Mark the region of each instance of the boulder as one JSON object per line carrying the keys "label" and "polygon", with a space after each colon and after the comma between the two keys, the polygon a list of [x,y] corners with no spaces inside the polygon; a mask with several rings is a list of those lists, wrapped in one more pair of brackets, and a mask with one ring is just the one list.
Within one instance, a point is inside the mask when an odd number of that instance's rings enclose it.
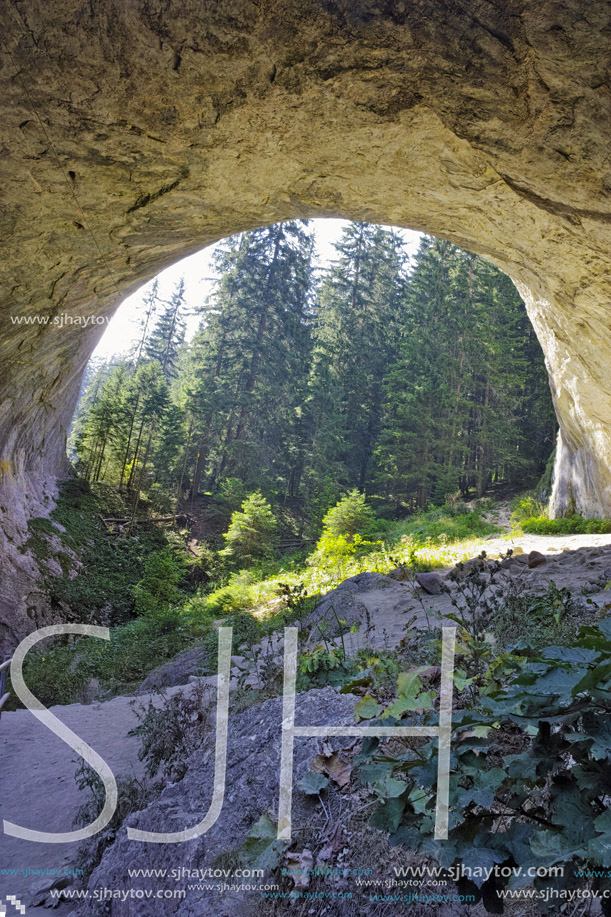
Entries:
{"label": "boulder", "polygon": [[[162,869],[169,870],[198,869],[227,864],[244,842],[250,830],[264,813],[277,813],[281,740],[282,698],[274,698],[235,716],[230,714],[225,798],[219,818],[209,831],[192,841],[181,844],[148,844],[129,841],[125,824],[89,879],[89,889],[104,887],[127,891],[139,885],[128,873],[135,869]],[[208,741],[190,759],[185,777],[178,783],[166,786],[160,797],[143,810],[129,817],[126,824],[139,829],[160,832],[176,831],[198,823],[209,808],[215,776],[214,762],[215,740],[213,731]],[[226,917],[261,912],[261,898],[258,891],[222,892],[197,887],[197,880],[186,878],[178,880],[147,878],[143,886],[154,890],[190,888],[184,900],[167,899],[112,901],[112,917],[210,917]],[[329,687],[298,695],[296,706],[296,725],[353,725],[356,697],[339,693]],[[295,741],[293,779],[293,836],[297,838],[316,804],[294,786],[308,772],[310,763],[321,748],[321,741],[312,737]],[[107,912],[104,902],[91,901],[75,913],[80,917],[100,917]],[[352,739],[325,739],[325,748],[340,749]]]}
{"label": "boulder", "polygon": [[429,595],[440,595],[446,588],[443,579],[436,573],[418,573],[415,578],[419,586]]}
{"label": "boulder", "polygon": [[207,650],[202,645],[191,648],[174,659],[156,668],[149,673],[140,686],[137,693],[142,694],[161,688],[185,684],[189,681],[190,676],[197,675],[206,664],[208,660]]}
{"label": "boulder", "polygon": [[535,568],[547,563],[547,558],[540,551],[532,550],[528,555],[528,567],[531,569]]}
{"label": "boulder", "polygon": [[[303,626],[307,634],[306,647],[321,643],[323,631],[326,639],[332,639],[338,636],[342,629],[346,630],[355,624],[361,626],[367,623],[370,612],[365,598],[368,593],[380,590],[395,590],[404,598],[406,594],[406,588],[390,577],[378,573],[366,572],[349,578],[327,594],[305,620]],[[345,625],[340,625],[338,621],[344,621]]]}

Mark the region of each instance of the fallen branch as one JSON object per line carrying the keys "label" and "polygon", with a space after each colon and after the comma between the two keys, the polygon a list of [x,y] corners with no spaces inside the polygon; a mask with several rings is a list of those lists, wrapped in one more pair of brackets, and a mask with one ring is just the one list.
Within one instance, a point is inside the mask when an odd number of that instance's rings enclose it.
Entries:
{"label": "fallen branch", "polygon": [[[189,514],[180,513],[170,515],[154,517],[145,517],[138,519],[134,519],[132,524],[157,523],[172,523],[183,524],[191,526],[194,520]],[[103,518],[100,514],[99,517],[107,530],[110,532],[109,525],[125,525],[133,521],[130,518],[116,517],[111,517]]]}

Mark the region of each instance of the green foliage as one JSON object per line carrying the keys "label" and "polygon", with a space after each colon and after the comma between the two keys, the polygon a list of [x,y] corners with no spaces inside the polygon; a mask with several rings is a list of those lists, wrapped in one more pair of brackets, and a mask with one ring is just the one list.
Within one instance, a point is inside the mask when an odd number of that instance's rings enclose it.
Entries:
{"label": "green foliage", "polygon": [[[77,857],[77,867],[83,870],[83,877],[88,878],[101,861],[103,854],[115,840],[119,829],[127,817],[134,812],[142,810],[153,798],[154,792],[146,783],[134,777],[119,775],[117,779],[117,806],[110,822],[102,831],[79,846]],[[75,772],[75,781],[80,792],[86,794],[86,800],[79,808],[73,822],[74,827],[81,828],[92,823],[102,810],[106,800],[106,790],[98,773],[83,760]]]}
{"label": "green foliage", "polygon": [[[405,791],[397,797],[394,791],[380,794],[384,801],[372,819],[377,827],[392,831],[391,841],[432,857],[443,866],[461,865],[550,866],[561,862],[565,867],[563,877],[539,877],[535,882],[540,891],[548,887],[609,889],[611,858],[611,822],[608,817],[609,769],[611,762],[611,735],[606,718],[611,712],[611,623],[608,619],[597,626],[585,626],[569,646],[550,646],[535,652],[526,645],[503,684],[493,683],[470,708],[454,711],[450,797],[450,829],[448,841],[433,841],[437,768],[437,741],[428,741],[417,749],[391,753],[375,739],[366,744],[357,762],[362,781],[369,782],[375,771],[378,781],[406,779]],[[497,891],[509,881],[496,875],[487,880],[483,874],[475,879],[476,893],[493,913],[498,905]],[[435,724],[437,713],[415,714],[422,725]]]}
{"label": "green foliage", "polygon": [[147,707],[136,708],[139,722],[130,734],[139,735],[141,742],[138,754],[139,760],[144,761],[147,775],[154,778],[159,772],[166,780],[177,782],[183,778],[187,770],[189,756],[200,747],[208,732],[206,724],[209,709],[205,701],[205,692],[203,687],[197,686],[191,692],[177,694],[167,698],[161,707],[149,700]]}
{"label": "green foliage", "polygon": [[243,481],[236,477],[227,477],[221,484],[219,490],[219,498],[227,507],[232,512],[237,511],[247,498],[246,488]]}
{"label": "green foliage", "polygon": [[109,536],[98,516],[122,516],[125,512],[125,506],[120,496],[107,486],[98,484],[91,486],[81,479],[71,479],[62,483],[56,508],[51,512],[51,518],[66,530],[59,536],[64,544],[74,552],[83,565],[77,576],[72,576],[66,564],[63,577],[49,577],[44,584],[52,604],[62,607],[68,606],[72,612],[87,621],[95,620],[113,624],[126,620],[134,610],[133,589],[143,575],[145,560],[149,553],[164,547],[166,543],[164,533],[155,527],[139,526],[137,537]]}
{"label": "green foliage", "polygon": [[588,606],[588,600],[574,597],[567,588],[558,588],[553,581],[549,581],[546,592],[539,594],[530,593],[521,589],[518,581],[508,581],[503,591],[501,609],[494,622],[494,633],[501,647],[511,648],[525,642],[536,649],[552,642],[566,642],[573,638],[578,629],[588,618],[598,614],[598,607],[594,605]]}
{"label": "green foliage", "polygon": [[499,532],[498,527],[484,520],[479,510],[469,511],[460,504],[456,506],[446,506],[411,516],[405,521],[394,526],[389,533],[391,539],[397,539],[401,536],[407,536],[417,543],[422,544],[428,541],[449,543],[459,540],[482,537]]}
{"label": "green foliage", "polygon": [[343,659],[341,651],[337,648],[330,648],[320,645],[311,650],[304,653],[300,656],[299,663],[299,668],[302,674],[309,676],[316,675],[321,672],[327,672],[340,666]]}
{"label": "green foliage", "polygon": [[253,604],[253,600],[251,590],[249,586],[244,584],[234,582],[216,590],[205,598],[205,605],[207,613],[216,616],[224,616],[233,612],[242,610],[248,608]]}
{"label": "green foliage", "polygon": [[512,509],[511,521],[512,529],[521,529],[523,521],[535,516],[541,516],[545,514],[546,506],[534,493],[527,493],[513,500],[511,505]]}
{"label": "green foliage", "polygon": [[538,499],[544,501],[548,501],[551,495],[553,481],[553,477],[556,455],[556,448],[554,448],[551,453],[546,463],[545,469],[535,489],[536,494]]}
{"label": "green foliage", "polygon": [[317,550],[308,559],[309,564],[316,567],[329,568],[341,568],[343,562],[352,557],[362,557],[381,547],[382,542],[374,542],[364,539],[359,533],[351,537],[343,535],[335,535],[327,531],[322,534],[317,545]]}
{"label": "green foliage", "polygon": [[[404,238],[394,231],[362,222],[347,226],[336,246],[338,258],[317,275],[312,261],[314,239],[306,222],[290,221],[231,237],[214,252],[219,283],[201,309],[201,326],[192,342],[184,342],[184,287],[180,281],[167,302],[160,300],[155,282],[147,290],[141,337],[131,357],[90,371],[71,436],[71,449],[89,482],[109,481],[129,494],[128,517],[144,495],[156,512],[169,513],[204,489],[223,515],[237,510],[249,491],[276,494],[278,504],[299,500],[306,513],[292,535],[316,538],[323,517],[346,489],[368,490],[391,512],[420,509],[474,491],[481,496],[490,485],[539,476],[553,444],[555,423],[541,351],[520,299],[510,280],[491,264],[444,241],[424,238],[409,270]],[[369,537],[374,532],[347,518],[348,503],[330,517],[328,527],[333,535]],[[236,554],[251,564],[247,551]]]}
{"label": "green foliage", "polygon": [[550,519],[542,515],[526,518],[520,523],[523,531],[531,534],[552,535],[595,534],[606,534],[611,533],[611,520],[596,518],[587,518],[577,515],[568,516],[554,519]]}
{"label": "green foliage", "polygon": [[480,497],[493,482],[520,480],[529,475],[539,474],[554,442],[555,421],[540,347],[526,317],[523,304],[511,281],[483,259],[462,251],[445,241],[426,237],[422,241],[406,288],[399,352],[389,364],[384,379],[380,432],[376,442],[377,485],[390,498],[413,509],[425,507],[431,500],[438,502],[458,491],[466,495],[472,489]]}
{"label": "green foliage", "polygon": [[323,531],[317,544],[315,552],[308,558],[308,564],[325,568],[339,568],[351,556],[361,557],[379,548],[382,543],[369,540],[365,536],[373,531],[378,524],[371,508],[366,502],[365,495],[354,489],[327,512],[323,520]]}
{"label": "green foliage", "polygon": [[178,586],[184,574],[184,564],[176,553],[168,548],[162,551],[154,552],[148,556],[144,564],[144,575],[134,588],[135,607],[138,614],[145,615],[152,617],[159,616],[180,600],[181,594]]}
{"label": "green foliage", "polygon": [[272,822],[268,814],[264,813],[250,830],[244,843],[238,852],[239,861],[252,868],[259,868],[267,871],[276,869],[282,860],[289,845],[286,841],[278,840],[278,826]]}
{"label": "green foliage", "polygon": [[45,706],[79,702],[91,679],[99,680],[99,692],[103,697],[119,693],[128,693],[143,680],[150,671],[201,640],[208,627],[199,616],[190,616],[188,602],[185,609],[173,609],[159,617],[141,617],[111,629],[111,638],[109,642],[93,638],[57,638],[53,645],[29,654],[24,665],[24,678]]}
{"label": "green foliage", "polygon": [[331,508],[323,518],[323,535],[329,534],[333,536],[344,536],[349,543],[357,534],[363,536],[370,534],[375,527],[375,519],[372,509],[366,502],[366,497],[355,488]]}
{"label": "green foliage", "polygon": [[228,544],[223,553],[235,560],[250,563],[262,558],[268,557],[272,554],[277,524],[267,500],[258,491],[248,496],[242,504],[241,510],[233,513],[228,531],[223,536]]}

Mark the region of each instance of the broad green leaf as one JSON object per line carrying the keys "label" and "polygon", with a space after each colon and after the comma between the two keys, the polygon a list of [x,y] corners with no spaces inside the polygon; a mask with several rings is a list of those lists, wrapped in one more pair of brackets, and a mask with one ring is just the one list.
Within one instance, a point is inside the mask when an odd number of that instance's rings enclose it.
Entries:
{"label": "broad green leaf", "polygon": [[549,646],[542,651],[542,655],[546,658],[555,659],[564,663],[585,664],[592,663],[598,658],[599,654],[594,650],[585,648],[577,647]]}
{"label": "broad green leaf", "polygon": [[386,799],[399,797],[406,789],[406,783],[391,776],[387,775],[374,784],[374,789],[379,796]]}
{"label": "broad green leaf", "polygon": [[543,830],[533,834],[530,841],[530,847],[532,852],[535,856],[545,860],[548,865],[567,859],[572,853],[572,849],[560,832],[554,832],[547,830]]}
{"label": "broad green leaf", "polygon": [[597,830],[601,832],[611,834],[611,810],[609,808],[594,820],[594,825]]}
{"label": "broad green leaf", "polygon": [[418,787],[414,787],[408,794],[408,799],[412,806],[412,807],[417,814],[423,813],[426,809],[430,800],[429,794],[425,791]]}
{"label": "broad green leaf", "polygon": [[364,784],[376,782],[386,776],[392,775],[394,768],[394,764],[387,762],[374,762],[366,764],[360,765],[356,768],[357,776],[360,782]]}
{"label": "broad green leaf", "polygon": [[399,697],[403,698],[416,697],[423,687],[419,674],[426,669],[421,668],[408,673],[399,673],[397,681],[397,692]]}
{"label": "broad green leaf", "polygon": [[456,859],[457,853],[457,842],[452,840],[438,841],[430,833],[423,837],[419,847],[419,852],[430,855],[436,859],[443,868],[449,869]]}
{"label": "broad green leaf", "polygon": [[295,786],[307,795],[317,795],[328,786],[329,780],[324,774],[312,771],[309,771]]}
{"label": "broad green leaf", "polygon": [[611,833],[605,833],[590,840],[588,844],[588,853],[595,861],[605,868],[611,867]]}
{"label": "broad green leaf", "polygon": [[593,758],[596,760],[601,760],[611,758],[611,723],[608,717],[601,717],[595,727],[589,730],[590,735],[593,740],[590,750]]}
{"label": "broad green leaf", "polygon": [[476,677],[468,678],[459,675],[455,672],[453,680],[455,686],[458,691],[462,691],[471,685],[476,681]]}
{"label": "broad green leaf", "polygon": [[463,865],[470,869],[469,876],[479,889],[482,886],[495,864],[505,861],[505,854],[491,847],[485,847],[485,838],[477,839],[471,844],[461,843],[458,848],[457,854]]}
{"label": "broad green leaf", "polygon": [[289,846],[289,842],[277,840],[277,827],[265,812],[250,831],[244,843],[239,851],[241,860],[248,865],[271,870],[277,868],[286,850]]}
{"label": "broad green leaf", "polygon": [[408,697],[406,696],[400,697],[389,706],[384,712],[384,717],[390,716],[398,720],[405,712],[413,712],[433,709],[433,705],[434,695],[430,692],[421,692],[417,697]]}
{"label": "broad green leaf", "polygon": [[594,668],[588,672],[584,676],[575,686],[572,692],[574,696],[582,692],[597,688],[606,682],[611,674],[611,662],[607,662]]}
{"label": "broad green leaf", "polygon": [[377,717],[381,713],[383,708],[377,702],[374,697],[367,693],[358,703],[355,707],[354,714],[357,722],[364,720],[368,720]]}
{"label": "broad green leaf", "polygon": [[570,699],[574,688],[582,679],[587,674],[587,670],[580,666],[579,668],[568,670],[561,668],[555,668],[540,677],[532,684],[526,688],[526,693],[543,696],[553,695],[557,696],[561,699]]}
{"label": "broad green leaf", "polygon": [[405,793],[398,797],[391,798],[382,803],[373,814],[370,820],[370,824],[374,827],[385,832],[392,834],[396,832],[405,808],[407,794]]}

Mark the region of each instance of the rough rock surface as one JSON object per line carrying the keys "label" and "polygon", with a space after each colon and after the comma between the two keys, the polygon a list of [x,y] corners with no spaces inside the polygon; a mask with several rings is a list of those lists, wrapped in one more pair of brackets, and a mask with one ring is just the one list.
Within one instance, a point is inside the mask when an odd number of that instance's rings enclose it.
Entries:
{"label": "rough rock surface", "polygon": [[50,612],[47,599],[41,589],[40,581],[43,574],[35,559],[25,547],[29,536],[28,519],[40,516],[46,516],[53,506],[56,489],[53,479],[40,478],[34,474],[27,474],[25,494],[21,489],[22,481],[10,479],[0,491],[0,659],[9,654],[28,633],[37,627],[59,622],[60,618],[54,618]]}
{"label": "rough rock surface", "polygon": [[[137,843],[128,839],[125,826],[120,831],[116,840],[90,878],[89,888],[131,889],[135,883],[128,873],[129,869],[202,869],[213,866],[220,856],[234,853],[243,843],[250,829],[265,812],[277,811],[281,736],[282,698],[274,698],[230,719],[225,799],[219,819],[205,835],[186,843],[167,845]],[[212,732],[210,741],[191,758],[186,776],[178,784],[167,786],[158,800],[128,819],[127,824],[140,830],[167,831],[181,830],[201,820],[209,807],[214,777],[214,736]],[[261,911],[261,895],[242,891],[236,894],[208,891],[191,889],[184,901],[131,899],[112,902],[112,917],[158,917],[175,914],[179,917],[224,917]],[[296,725],[354,724],[353,709],[358,699],[350,695],[340,695],[330,687],[299,695],[296,708]],[[302,737],[294,742],[294,783],[306,774],[320,740]],[[295,837],[313,803],[296,789],[293,795],[293,833]],[[187,888],[190,880],[147,879],[147,888]],[[108,913],[105,904],[92,902],[91,906],[79,913],[99,915]],[[351,740],[327,740],[334,749]]]}
{"label": "rough rock surface", "polygon": [[[337,216],[408,226],[442,236],[492,259],[516,281],[544,350],[561,427],[552,504],[557,513],[575,507],[588,514],[611,514],[611,405],[608,259],[611,234],[611,169],[608,158],[611,99],[607,84],[611,9],[595,0],[443,0],[420,0],[382,5],[375,0],[262,0],[133,2],[64,0],[0,0],[2,16],[0,145],[3,200],[0,216],[2,308],[0,382],[0,483],[24,494],[34,477],[57,473],[63,463],[66,432],[77,398],[83,368],[104,327],[92,322],[111,315],[123,298],[165,266],[228,234],[290,217]],[[10,614],[23,615],[18,594]],[[31,318],[35,324],[14,324],[10,318]]]}
{"label": "rough rock surface", "polygon": [[[303,647],[310,649],[327,641],[344,645],[350,656],[365,646],[380,648],[397,646],[405,634],[415,615],[419,626],[426,624],[423,609],[416,607],[413,590],[408,586],[382,574],[367,572],[349,578],[325,596],[304,621],[304,628],[308,635]],[[349,632],[353,625],[359,628],[354,634]]]}
{"label": "rough rock surface", "polygon": [[208,654],[205,648],[201,646],[196,646],[188,650],[172,660],[158,667],[149,673],[140,686],[138,693],[145,693],[161,688],[186,684],[192,676],[197,676],[207,661]]}

